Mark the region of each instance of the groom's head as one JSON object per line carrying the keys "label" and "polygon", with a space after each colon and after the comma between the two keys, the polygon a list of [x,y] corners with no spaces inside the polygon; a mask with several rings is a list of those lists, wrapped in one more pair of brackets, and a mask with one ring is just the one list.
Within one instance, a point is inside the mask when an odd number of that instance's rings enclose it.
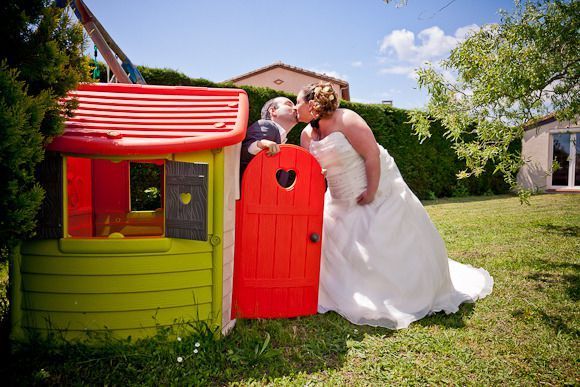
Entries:
{"label": "groom's head", "polygon": [[288,131],[297,124],[297,118],[294,103],[289,99],[285,97],[276,97],[267,101],[263,106],[261,110],[261,117],[262,119],[274,121]]}

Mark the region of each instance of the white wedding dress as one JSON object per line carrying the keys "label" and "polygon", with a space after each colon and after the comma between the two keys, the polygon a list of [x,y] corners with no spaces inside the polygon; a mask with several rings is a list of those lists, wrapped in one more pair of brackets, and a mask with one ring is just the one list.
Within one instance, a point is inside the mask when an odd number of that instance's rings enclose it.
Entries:
{"label": "white wedding dress", "polygon": [[491,293],[494,280],[485,269],[478,269],[448,259],[444,243],[421,203],[405,183],[393,159],[380,144],[381,174],[379,187],[374,201],[368,205],[358,205],[355,198],[366,189],[366,177],[364,163],[342,132],[333,132],[322,140],[311,142],[310,151],[326,171],[328,186],[325,199],[319,296],[319,312],[336,311],[353,323],[397,329],[403,328],[429,314],[440,311],[455,313],[462,302],[472,302]]}

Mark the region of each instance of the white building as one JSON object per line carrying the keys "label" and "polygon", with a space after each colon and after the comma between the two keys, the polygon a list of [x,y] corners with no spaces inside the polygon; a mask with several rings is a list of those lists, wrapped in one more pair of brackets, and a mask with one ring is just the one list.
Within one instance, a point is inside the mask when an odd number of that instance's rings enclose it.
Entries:
{"label": "white building", "polygon": [[525,188],[543,191],[571,191],[580,192],[580,145],[577,140],[580,140],[580,120],[558,121],[553,113],[535,122],[526,128],[522,142],[522,155],[526,163],[520,170],[518,174],[518,182]]}

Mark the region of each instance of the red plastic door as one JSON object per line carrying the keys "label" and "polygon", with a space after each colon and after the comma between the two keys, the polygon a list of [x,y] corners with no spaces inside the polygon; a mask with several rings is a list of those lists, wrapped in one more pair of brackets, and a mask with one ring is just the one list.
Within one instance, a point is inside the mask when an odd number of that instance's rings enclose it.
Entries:
{"label": "red plastic door", "polygon": [[[254,158],[245,171],[241,189],[241,198],[237,203],[233,301],[232,318],[268,318],[291,317],[314,314],[317,310],[321,249],[322,221],[325,181],[318,163],[305,149],[287,144],[277,156],[267,157],[263,151]],[[286,189],[279,184],[276,176],[279,170],[292,171],[296,173],[294,183]]]}

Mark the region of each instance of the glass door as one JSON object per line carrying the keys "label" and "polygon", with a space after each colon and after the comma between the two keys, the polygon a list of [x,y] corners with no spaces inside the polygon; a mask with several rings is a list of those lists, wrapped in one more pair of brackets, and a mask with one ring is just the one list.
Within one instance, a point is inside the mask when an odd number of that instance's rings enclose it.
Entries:
{"label": "glass door", "polygon": [[577,137],[580,137],[579,133],[555,133],[552,137],[553,141],[552,152],[552,159],[559,166],[552,174],[552,179],[551,186],[556,187],[565,187],[572,188],[580,186],[580,146],[577,146]]}

